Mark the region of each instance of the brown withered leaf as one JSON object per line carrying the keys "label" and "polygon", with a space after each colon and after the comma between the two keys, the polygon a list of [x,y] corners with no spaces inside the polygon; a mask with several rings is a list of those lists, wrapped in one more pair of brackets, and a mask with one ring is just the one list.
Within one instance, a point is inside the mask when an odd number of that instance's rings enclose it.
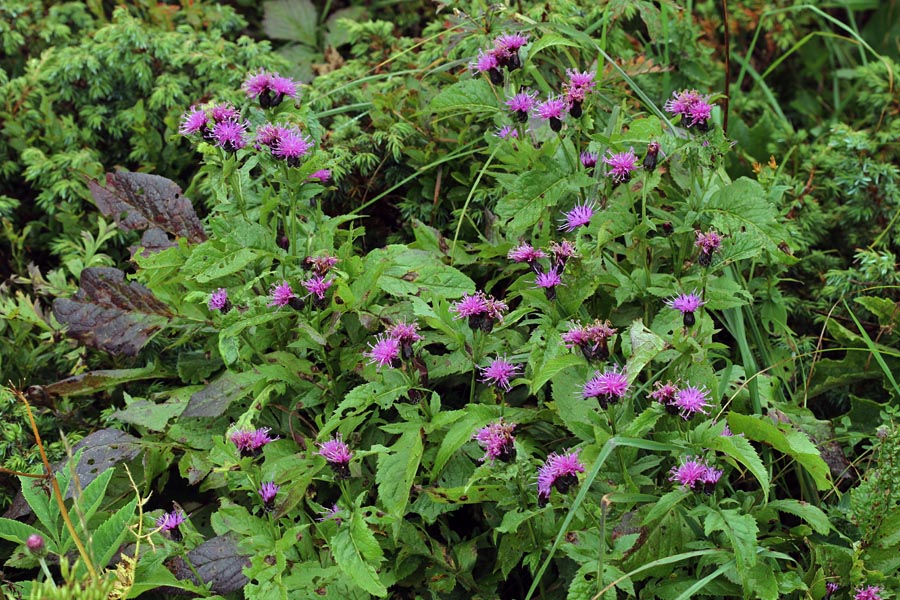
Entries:
{"label": "brown withered leaf", "polygon": [[107,174],[105,188],[97,180],[89,179],[88,184],[96,204],[105,216],[112,217],[121,228],[128,230],[147,230],[141,240],[146,253],[152,253],[174,245],[168,235],[185,238],[191,243],[200,243],[207,239],[202,225],[195,212],[190,200],[182,194],[181,188],[171,180],[157,175],[122,171]]}
{"label": "brown withered leaf", "polygon": [[[217,536],[205,542],[188,553],[187,557],[204,583],[209,583],[212,591],[218,594],[228,594],[243,589],[249,581],[243,573],[243,568],[250,566],[251,562],[248,557],[241,555],[234,540],[227,536]],[[193,572],[184,559],[179,556],[168,561],[167,566],[177,579],[192,581],[196,584],[200,584]],[[172,593],[183,593],[173,589]]]}
{"label": "brown withered leaf", "polygon": [[87,268],[82,271],[80,288],[72,299],[57,298],[53,304],[53,314],[59,322],[68,325],[68,335],[86,345],[115,354],[135,355],[154,334],[166,325],[171,315],[166,305],[156,299],[148,289],[135,282],[125,282],[123,271],[113,268]]}

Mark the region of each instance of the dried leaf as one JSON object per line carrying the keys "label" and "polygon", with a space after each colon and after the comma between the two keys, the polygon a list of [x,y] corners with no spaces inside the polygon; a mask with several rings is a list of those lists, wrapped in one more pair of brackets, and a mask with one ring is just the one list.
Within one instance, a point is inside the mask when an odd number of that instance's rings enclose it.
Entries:
{"label": "dried leaf", "polygon": [[[73,448],[73,454],[77,454],[80,450],[84,449],[79,462],[75,465],[74,472],[78,479],[81,489],[85,488],[103,472],[121,462],[132,460],[139,454],[141,449],[139,440],[131,435],[115,429],[103,429],[95,432],[82,439]],[[20,491],[10,507],[4,515],[7,518],[15,519],[31,513],[31,510]],[[68,468],[68,459],[51,465],[52,471],[56,473]],[[71,497],[71,487],[66,497]]]}
{"label": "dried leaf", "polygon": [[145,173],[117,172],[106,174],[106,187],[101,186],[97,180],[89,180],[88,184],[96,204],[104,216],[111,216],[121,228],[128,230],[147,230],[141,242],[147,253],[161,250],[174,245],[165,234],[186,238],[191,244],[206,241],[206,235],[189,199],[183,195],[180,187],[168,178]]}
{"label": "dried leaf", "polygon": [[[209,583],[213,592],[224,595],[241,590],[250,581],[243,573],[243,568],[251,565],[250,560],[238,552],[237,545],[231,537],[225,536],[217,536],[205,542],[187,554],[188,559],[204,583]],[[190,580],[197,584],[201,584],[183,558],[179,556],[174,558],[166,564],[177,579]]]}
{"label": "dried leaf", "polygon": [[56,299],[53,304],[53,314],[59,322],[68,325],[68,334],[86,345],[116,354],[135,355],[153,335],[165,325],[171,315],[165,305],[154,297],[149,290],[135,282],[125,283],[123,271],[113,268],[89,268],[82,271],[80,289],[72,299]]}
{"label": "dried leaf", "polygon": [[223,414],[233,402],[241,398],[245,392],[254,382],[258,378],[249,373],[235,373],[228,371],[201,390],[192,395],[189,403],[181,416],[186,417],[217,417]]}
{"label": "dried leaf", "polygon": [[144,367],[131,369],[100,370],[90,371],[43,386],[33,386],[25,391],[30,401],[46,397],[64,397],[94,394],[98,391],[115,387],[124,383],[141,380],[165,378],[170,375],[163,369],[151,363]]}

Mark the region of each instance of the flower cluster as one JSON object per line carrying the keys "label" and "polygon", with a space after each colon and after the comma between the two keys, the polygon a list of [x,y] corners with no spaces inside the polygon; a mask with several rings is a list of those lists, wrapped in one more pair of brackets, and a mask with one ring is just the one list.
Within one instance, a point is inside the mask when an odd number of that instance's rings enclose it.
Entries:
{"label": "flower cluster", "polygon": [[880,592],[884,589],[879,586],[867,586],[865,587],[860,587],[855,590],[854,600],[881,600]]}
{"label": "flower cluster", "polygon": [[246,146],[247,122],[242,120],[240,112],[229,104],[215,104],[199,107],[193,106],[183,115],[179,133],[186,136],[198,133],[204,138],[212,141],[219,147],[228,152],[234,152]]}
{"label": "flower cluster", "polygon": [[350,477],[349,463],[352,457],[352,453],[349,447],[343,440],[341,434],[336,434],[334,438],[328,441],[321,443],[316,443],[319,447],[318,455],[324,457],[338,479],[346,479]]}
{"label": "flower cluster", "polygon": [[374,344],[369,344],[369,350],[362,354],[369,359],[369,364],[374,364],[379,370],[383,366],[396,367],[401,356],[405,359],[411,359],[414,354],[413,343],[424,339],[418,332],[419,327],[416,322],[408,323],[401,320],[389,327],[386,332],[377,336]]}
{"label": "flower cluster", "polygon": [[537,478],[538,500],[538,506],[543,507],[548,503],[553,487],[563,494],[567,493],[570,488],[578,483],[577,473],[585,472],[585,467],[578,458],[579,450],[577,449],[573,452],[567,452],[563,454],[551,453],[544,464],[539,470]]}
{"label": "flower cluster", "polygon": [[629,383],[626,374],[614,366],[612,369],[604,372],[596,371],[593,377],[586,382],[582,387],[582,397],[585,399],[592,398],[596,398],[603,409],[607,408],[609,404],[615,404],[628,393]]}
{"label": "flower cluster", "polygon": [[671,468],[669,480],[678,483],[682,488],[702,491],[708,495],[712,493],[723,472],[707,464],[701,458],[693,456],[682,457],[681,463],[678,466]]}
{"label": "flower cluster", "polygon": [[678,414],[685,420],[692,418],[696,413],[708,414],[708,410],[711,406],[709,402],[709,392],[704,388],[689,386],[679,388],[670,382],[663,385],[657,382],[655,391],[649,394],[651,398],[664,405],[671,414]]}
{"label": "flower cluster", "polygon": [[271,429],[267,427],[256,429],[243,428],[234,430],[228,436],[229,440],[234,443],[242,456],[259,456],[261,452],[262,447],[278,438],[274,438],[270,437],[269,433]]}
{"label": "flower cluster", "polygon": [[595,74],[589,71],[582,72],[572,69],[567,69],[566,73],[568,80],[563,86],[564,96],[568,106],[569,113],[574,118],[580,118],[583,112],[582,106],[588,93],[594,88],[595,84],[594,78]]}
{"label": "flower cluster", "polygon": [[308,155],[314,147],[313,141],[296,126],[285,126],[266,123],[257,128],[255,148],[260,149],[264,147],[269,148],[271,155],[286,162],[288,166],[295,167],[299,165],[302,158]]}
{"label": "flower cluster", "polygon": [[580,348],[584,356],[588,361],[605,360],[611,355],[607,340],[619,331],[612,327],[609,320],[603,321],[597,320],[585,327],[581,323],[573,324],[567,332],[563,334],[562,338],[567,348],[572,349],[576,347]]}
{"label": "flower cluster", "polygon": [[471,329],[479,329],[488,334],[492,330],[495,322],[502,322],[503,314],[509,309],[505,303],[483,293],[479,291],[474,294],[467,294],[451,306],[451,311],[456,313],[456,318],[466,318]]}
{"label": "flower cluster", "polygon": [[709,96],[702,96],[695,90],[683,90],[673,93],[673,97],[666,102],[664,107],[667,112],[677,115],[681,115],[683,123],[689,128],[695,128],[702,133],[709,130],[708,121],[711,115],[712,105],[708,103]]}
{"label": "flower cluster", "polygon": [[512,433],[516,425],[511,423],[507,423],[500,419],[477,431],[473,437],[485,451],[485,455],[479,460],[492,462],[496,459],[509,463],[516,458],[516,450]]}
{"label": "flower cluster", "polygon": [[508,258],[514,262],[527,263],[536,276],[535,281],[537,288],[543,289],[548,300],[553,301],[556,297],[556,287],[563,285],[562,276],[567,260],[575,255],[575,246],[564,239],[561,243],[551,242],[549,247],[551,268],[547,271],[539,260],[548,257],[547,252],[535,248],[527,243],[523,243],[509,251]]}
{"label": "flower cluster", "polygon": [[297,98],[297,84],[289,78],[282,77],[277,73],[269,73],[261,71],[250,76],[243,85],[248,97],[258,99],[262,108],[266,109],[278,106],[285,97]]}
{"label": "flower cluster", "polygon": [[474,61],[470,64],[470,68],[480,73],[487,73],[493,85],[503,85],[503,75],[501,69],[506,68],[509,72],[513,71],[521,66],[521,59],[518,52],[528,41],[529,36],[515,33],[502,35],[494,40],[493,48],[486,52],[482,50]]}
{"label": "flower cluster", "polygon": [[511,389],[510,379],[518,373],[519,367],[509,362],[504,358],[496,358],[486,367],[479,367],[482,373],[482,382],[492,385],[497,389],[501,389],[507,391]]}
{"label": "flower cluster", "polygon": [[691,327],[697,322],[694,313],[705,303],[695,290],[688,294],[681,294],[673,298],[666,301],[666,305],[682,313],[683,323],[685,327]]}

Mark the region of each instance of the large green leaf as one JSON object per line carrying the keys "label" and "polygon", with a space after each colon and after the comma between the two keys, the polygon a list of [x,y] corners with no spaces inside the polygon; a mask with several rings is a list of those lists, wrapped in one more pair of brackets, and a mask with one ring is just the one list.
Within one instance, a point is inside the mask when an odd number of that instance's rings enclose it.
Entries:
{"label": "large green leaf", "polygon": [[462,418],[453,424],[443,437],[432,466],[431,473],[432,480],[436,480],[444,467],[453,454],[467,442],[471,440],[476,430],[486,425],[492,418],[492,412],[489,407],[473,404],[467,406],[464,410],[465,414]]}
{"label": "large green leaf", "polygon": [[439,94],[431,100],[430,109],[436,112],[444,112],[455,111],[467,113],[477,113],[486,115],[500,111],[500,102],[493,89],[486,80],[480,79],[463,80],[443,89]]}
{"label": "large green leaf", "polygon": [[0,539],[3,539],[21,544],[25,544],[29,536],[34,535],[39,535],[44,536],[43,532],[27,524],[11,519],[0,517]]}
{"label": "large green leaf", "polygon": [[378,486],[378,497],[382,504],[389,513],[399,519],[404,515],[411,488],[422,457],[423,445],[420,428],[416,427],[406,431],[392,447],[390,453],[381,454],[378,459],[378,467],[376,475],[376,482]]}
{"label": "large green leaf", "polygon": [[705,532],[707,536],[716,531],[723,531],[731,544],[734,554],[738,574],[746,590],[751,589],[751,571],[757,562],[757,537],[758,527],[755,519],[750,515],[742,514],[737,510],[730,509],[719,511],[710,510],[704,524]]}
{"label": "large green leaf", "polygon": [[505,221],[509,221],[509,228],[511,233],[520,233],[532,226],[558,204],[565,193],[577,191],[594,183],[592,178],[583,173],[570,173],[561,167],[557,161],[552,158],[547,158],[533,169],[511,180],[508,194],[496,204],[495,211]]}
{"label": "large green leaf", "polygon": [[661,337],[645,327],[641,319],[636,319],[632,324],[629,331],[631,354],[628,358],[625,369],[629,384],[635,381],[643,368],[648,364],[661,352],[665,349],[666,343]]}
{"label": "large green leaf", "polygon": [[770,487],[770,479],[767,471],[757,452],[745,437],[739,436],[725,436],[713,434],[703,439],[703,443],[707,448],[721,452],[730,457],[748,469],[759,482],[760,488],[767,500]]}
{"label": "large green leaf", "polygon": [[377,287],[394,296],[415,296],[427,292],[434,296],[447,299],[456,298],[475,290],[475,284],[469,277],[453,267],[444,264],[429,252],[411,249],[401,245],[393,245],[371,252],[366,262],[368,267],[378,268],[377,263],[385,263],[384,271],[377,280]]}
{"label": "large green leaf", "polygon": [[375,566],[381,563],[383,559],[382,550],[374,535],[363,518],[360,510],[354,510],[353,515],[338,531],[332,539],[330,544],[331,550],[336,562],[343,572],[358,586],[370,594],[380,597],[387,597],[387,589],[379,579]]}
{"label": "large green leaf", "polygon": [[98,527],[92,534],[90,538],[90,543],[96,564],[101,567],[106,567],[124,541],[129,531],[128,525],[133,517],[137,506],[137,498],[120,508],[117,512]]}
{"label": "large green leaf", "polygon": [[794,499],[783,499],[772,501],[767,504],[766,508],[772,509],[794,515],[804,520],[818,533],[825,536],[831,528],[830,520],[826,514],[821,509],[814,505]]}

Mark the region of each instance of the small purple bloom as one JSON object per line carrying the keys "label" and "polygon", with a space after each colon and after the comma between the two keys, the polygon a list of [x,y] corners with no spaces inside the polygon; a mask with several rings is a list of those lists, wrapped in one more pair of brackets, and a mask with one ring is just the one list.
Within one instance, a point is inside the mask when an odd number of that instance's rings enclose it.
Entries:
{"label": "small purple bloom", "polygon": [[539,507],[545,506],[549,500],[553,486],[561,493],[567,493],[570,487],[578,483],[577,474],[586,470],[578,457],[579,452],[577,448],[574,452],[567,452],[561,455],[554,453],[549,455],[544,465],[539,469],[537,481]]}
{"label": "small purple bloom", "polygon": [[229,152],[234,152],[246,146],[246,124],[242,122],[227,120],[216,123],[212,130],[212,137],[216,145]]}
{"label": "small purple bloom", "polygon": [[419,325],[415,322],[407,324],[406,322],[401,320],[390,327],[387,331],[387,335],[401,342],[401,344],[410,345],[425,338],[418,333]]}
{"label": "small purple bloom", "polygon": [[268,73],[262,71],[249,77],[243,86],[249,98],[258,98],[261,106],[265,109],[272,108],[279,105],[285,97],[295,98],[297,94],[297,84],[289,78],[283,77],[276,73]]}
{"label": "small purple bloom", "polygon": [[377,336],[374,344],[369,344],[370,350],[362,354],[369,359],[369,364],[374,364],[379,371],[382,366],[393,367],[395,361],[399,359],[401,348],[400,339],[382,334]]}
{"label": "small purple bloom", "polygon": [[684,488],[688,488],[693,489],[698,483],[702,483],[707,476],[709,467],[700,459],[694,456],[682,457],[680,465],[671,469],[669,481],[676,482]]}
{"label": "small purple bloom", "polygon": [[826,598],[830,598],[840,587],[839,583],[833,582],[827,582],[826,585]]}
{"label": "small purple bloom", "polygon": [[559,226],[559,230],[564,231],[571,232],[581,226],[589,224],[595,213],[595,204],[592,202],[586,202],[583,204],[577,204],[568,212],[563,214],[565,218],[563,223]]}
{"label": "small purple bloom", "polygon": [[697,238],[694,245],[701,249],[701,253],[709,256],[721,247],[721,238],[718,233],[713,230],[711,230],[705,234],[699,230],[695,232]]}
{"label": "small purple bloom", "polygon": [[182,122],[178,132],[182,135],[188,135],[199,132],[204,130],[208,122],[208,117],[204,109],[191,106],[190,110],[182,116]]}
{"label": "small purple bloom", "polygon": [[650,397],[665,406],[673,405],[676,396],[679,392],[678,388],[670,381],[663,384],[657,381],[655,385],[656,389],[649,394]]}
{"label": "small purple bloom", "polygon": [[478,292],[474,294],[465,294],[462,299],[452,305],[450,310],[456,313],[456,318],[467,318],[484,314],[487,310],[487,304],[486,299],[483,293]]}
{"label": "small purple bloom", "polygon": [[562,272],[564,269],[568,260],[576,256],[576,250],[574,245],[566,239],[560,242],[551,241],[549,245],[549,250],[553,256],[551,262],[553,268]]}
{"label": "small purple bloom", "polygon": [[707,409],[711,406],[708,402],[708,392],[704,389],[698,388],[693,386],[689,386],[682,389],[678,390],[672,402],[679,412],[683,419],[687,420],[697,413],[708,414]]}
{"label": "small purple bloom", "polygon": [[866,588],[860,587],[855,590],[854,600],[881,600],[880,592],[884,589],[879,586],[866,586]]}
{"label": "small purple bloom", "polygon": [[227,312],[229,306],[229,302],[227,289],[223,288],[219,288],[211,294],[208,303],[209,310],[216,311]]}
{"label": "small purple bloom", "polygon": [[265,509],[270,512],[274,509],[274,500],[281,487],[277,485],[273,481],[262,483],[258,491],[260,496],[263,501]]}
{"label": "small purple bloom", "polygon": [[327,169],[322,169],[312,173],[308,176],[308,180],[313,180],[318,181],[321,183],[326,183],[331,179],[332,175],[331,170]]}
{"label": "small purple bloom", "polygon": [[289,283],[283,280],[281,284],[275,285],[271,288],[272,301],[268,303],[269,307],[274,306],[283,307],[289,304],[296,297]]}
{"label": "small purple bloom", "polygon": [[267,427],[256,429],[243,428],[235,430],[228,435],[229,440],[234,443],[242,456],[258,456],[261,452],[261,448],[265,445],[277,439],[269,436],[271,429]]}
{"label": "small purple bloom", "polygon": [[322,443],[317,443],[320,449],[318,453],[320,456],[324,457],[338,478],[343,479],[349,478],[350,474],[349,465],[352,455],[348,445],[343,440],[341,434],[336,434],[333,439]]}
{"label": "small purple bloom", "polygon": [[514,32],[513,34],[504,34],[497,37],[494,41],[494,49],[499,52],[513,52],[517,51],[528,42],[528,36]]}
{"label": "small purple bloom", "polygon": [[477,431],[473,437],[485,451],[485,455],[479,460],[483,462],[486,461],[493,463],[495,459],[499,459],[504,462],[511,462],[515,459],[516,453],[512,432],[516,425],[511,423],[506,423],[501,419]]}
{"label": "small purple bloom", "polygon": [[320,275],[315,275],[308,279],[300,282],[307,291],[309,295],[315,295],[318,300],[324,300],[327,291],[334,282],[330,279],[326,280]]}
{"label": "small purple bloom", "polygon": [[705,494],[710,495],[712,494],[717,483],[724,472],[723,470],[716,469],[712,466],[708,466],[703,476],[699,479],[699,483],[703,484],[703,490]]}
{"label": "small purple bloom", "polygon": [[169,536],[175,541],[180,541],[182,537],[179,527],[185,520],[184,512],[176,510],[169,513],[165,513],[159,517],[157,519],[155,523],[157,528],[164,532],[168,532]]}
{"label": "small purple bloom", "polygon": [[470,68],[479,72],[487,72],[498,69],[498,61],[496,56],[490,52],[486,53],[483,51],[479,51],[478,57],[470,64]]}
{"label": "small purple bloom", "polygon": [[604,163],[611,167],[608,171],[607,175],[612,178],[615,183],[622,183],[629,180],[632,172],[637,168],[637,158],[632,147],[628,152],[614,154],[608,149],[609,156],[603,158]]}
{"label": "small purple bloom", "polygon": [[556,269],[552,269],[548,271],[539,273],[535,277],[535,283],[538,288],[543,288],[547,299],[552,302],[556,299],[556,287],[562,285],[562,281],[560,276]]}
{"label": "small purple bloom", "polygon": [[305,260],[305,268],[311,268],[318,275],[323,276],[335,266],[339,262],[338,258],[327,254],[319,256],[308,256]]}
{"label": "small purple bloom", "polygon": [[568,331],[563,334],[562,338],[566,347],[572,349],[577,346],[580,346],[590,341],[586,330],[581,324],[573,324]]}
{"label": "small purple bloom", "polygon": [[519,367],[510,363],[503,358],[496,358],[486,367],[478,367],[482,372],[482,382],[492,385],[496,388],[508,391],[511,389],[510,378],[518,373]]}
{"label": "small purple bloom", "polygon": [[240,120],[240,113],[230,104],[219,104],[209,107],[209,114],[215,123],[220,123],[226,121],[236,121]]}
{"label": "small purple bloom", "polygon": [[691,327],[695,324],[696,320],[694,312],[706,303],[696,293],[696,289],[689,294],[683,293],[676,297],[666,301],[665,304],[670,307],[681,312],[683,316],[683,322],[685,327]]}
{"label": "small purple bloom", "polygon": [[524,262],[530,264],[538,260],[547,256],[542,250],[536,249],[527,243],[523,243],[509,251],[507,258],[518,263]]}
{"label": "small purple bloom", "polygon": [[551,97],[539,104],[536,109],[538,115],[543,121],[548,121],[551,129],[555,132],[559,132],[562,127],[562,120],[567,109],[567,103],[563,98],[557,97]]}
{"label": "small purple bloom", "polygon": [[584,399],[593,398],[597,398],[601,407],[605,409],[611,403],[615,403],[626,395],[628,391],[629,385],[627,378],[624,372],[619,370],[617,366],[612,369],[605,372],[595,371],[594,377],[587,381],[582,387],[582,395]]}
{"label": "small purple bloom", "polygon": [[263,145],[273,150],[278,143],[282,136],[290,131],[288,128],[270,123],[265,123],[257,128],[256,135],[256,148],[260,150]]}
{"label": "small purple bloom", "polygon": [[535,99],[538,92],[530,91],[525,91],[517,94],[505,102],[506,106],[514,113],[519,122],[524,122],[528,119],[528,115],[535,105]]}
{"label": "small purple bloom", "polygon": [[591,71],[580,72],[574,69],[567,69],[566,74],[569,78],[567,83],[564,85],[570,88],[577,88],[587,90],[592,90],[595,85],[595,73]]}
{"label": "small purple bloom", "polygon": [[501,139],[506,139],[511,138],[518,139],[518,130],[510,125],[506,125],[497,130],[498,131],[494,134]]}
{"label": "small purple bloom", "polygon": [[583,166],[588,169],[593,169],[596,165],[599,159],[599,155],[596,153],[585,151],[580,154],[580,161]]}
{"label": "small purple bloom", "polygon": [[298,165],[301,158],[307,155],[314,145],[310,139],[306,137],[296,128],[292,128],[283,132],[272,148],[272,154],[276,157],[285,160],[289,166],[294,167]]}

